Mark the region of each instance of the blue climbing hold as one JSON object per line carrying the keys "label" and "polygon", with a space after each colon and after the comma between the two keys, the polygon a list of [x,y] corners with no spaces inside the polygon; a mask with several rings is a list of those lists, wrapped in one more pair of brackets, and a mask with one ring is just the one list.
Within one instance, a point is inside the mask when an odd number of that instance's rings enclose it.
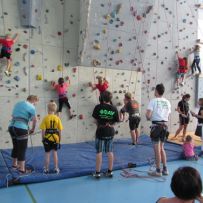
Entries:
{"label": "blue climbing hold", "polygon": [[16,62],[15,61],[14,66],[19,66],[20,64],[20,62]]}
{"label": "blue climbing hold", "polygon": [[116,15],[116,11],[112,11],[114,12],[111,12],[110,16],[113,18],[115,18]]}
{"label": "blue climbing hold", "polygon": [[35,54],[35,50],[31,50],[30,52],[31,54]]}
{"label": "blue climbing hold", "polygon": [[15,81],[19,81],[20,79],[20,77],[19,76],[15,76],[14,79]]}

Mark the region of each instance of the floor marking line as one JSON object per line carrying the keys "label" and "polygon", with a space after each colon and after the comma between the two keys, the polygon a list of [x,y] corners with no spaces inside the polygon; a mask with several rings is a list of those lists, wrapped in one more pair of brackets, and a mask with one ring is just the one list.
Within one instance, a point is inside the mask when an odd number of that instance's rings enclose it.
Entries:
{"label": "floor marking line", "polygon": [[32,203],[37,203],[37,202],[29,187],[27,186],[29,185],[24,185],[26,189],[26,190],[30,197],[32,201]]}

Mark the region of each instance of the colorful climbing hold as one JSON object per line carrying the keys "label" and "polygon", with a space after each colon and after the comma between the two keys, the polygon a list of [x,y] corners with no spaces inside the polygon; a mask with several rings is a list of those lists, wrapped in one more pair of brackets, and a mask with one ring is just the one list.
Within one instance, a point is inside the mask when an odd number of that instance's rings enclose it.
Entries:
{"label": "colorful climbing hold", "polygon": [[58,65],[57,67],[57,71],[61,71],[59,72],[63,71],[63,69],[62,65]]}
{"label": "colorful climbing hold", "polygon": [[43,80],[41,79],[43,78],[41,74],[37,74],[36,79],[39,81]]}

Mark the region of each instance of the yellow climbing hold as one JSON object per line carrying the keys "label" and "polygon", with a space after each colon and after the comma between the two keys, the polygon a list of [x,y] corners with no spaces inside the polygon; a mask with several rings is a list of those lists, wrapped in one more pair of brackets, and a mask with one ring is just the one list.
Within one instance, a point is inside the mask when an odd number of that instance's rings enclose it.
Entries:
{"label": "yellow climbing hold", "polygon": [[108,15],[105,15],[104,17],[108,22],[111,18],[111,17],[108,13]]}
{"label": "yellow climbing hold", "polygon": [[106,31],[107,31],[105,27],[102,31],[104,35],[105,33],[106,35]]}
{"label": "yellow climbing hold", "polygon": [[94,43],[93,46],[94,49],[99,50],[101,49],[101,45],[98,43]]}
{"label": "yellow climbing hold", "polygon": [[36,77],[36,79],[40,81],[41,79],[42,81],[42,75],[40,74],[39,73]]}
{"label": "yellow climbing hold", "polygon": [[99,60],[93,59],[92,62],[92,64],[94,67],[102,65],[101,64],[101,62],[97,61]]}
{"label": "yellow climbing hold", "polygon": [[63,68],[62,65],[58,65],[57,68],[57,70],[61,72],[62,70],[63,72]]}

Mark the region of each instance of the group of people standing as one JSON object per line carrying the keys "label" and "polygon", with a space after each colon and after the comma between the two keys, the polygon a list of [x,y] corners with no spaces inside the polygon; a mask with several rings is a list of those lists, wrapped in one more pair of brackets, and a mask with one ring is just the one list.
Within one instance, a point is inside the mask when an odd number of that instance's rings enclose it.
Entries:
{"label": "group of people standing", "polygon": [[[124,105],[119,112],[117,108],[112,103],[112,93],[106,90],[109,85],[107,79],[99,77],[98,80],[98,84],[88,83],[92,90],[99,89],[100,93],[100,103],[96,105],[91,116],[94,118],[97,127],[95,135],[96,161],[96,169],[93,176],[99,179],[101,175],[102,155],[103,152],[108,154],[108,169],[105,174],[106,176],[113,177],[113,162],[114,158],[113,153],[113,139],[115,134],[114,123],[125,121],[125,113],[129,113],[129,125],[132,141],[131,145],[137,145],[139,134],[138,130],[140,121],[140,113],[139,104],[132,96],[129,92],[124,95]],[[146,119],[152,122],[150,135],[154,148],[155,155],[156,171],[149,171],[149,175],[156,176],[168,175],[167,162],[166,154],[164,148],[164,144],[167,139],[169,134],[167,125],[171,111],[171,105],[169,101],[163,97],[165,90],[164,84],[158,84],[155,89],[155,98],[150,101],[146,113]],[[15,106],[12,113],[12,119],[9,126],[9,130],[13,143],[13,149],[11,155],[13,159],[12,167],[22,173],[30,172],[25,168],[25,156],[27,145],[28,135],[34,132],[37,120],[35,106],[38,101],[38,96],[30,95],[26,101],[18,102]],[[45,156],[44,173],[49,173],[50,152],[53,151],[54,161],[54,172],[58,174],[60,171],[58,164],[57,150],[60,148],[61,134],[63,127],[59,114],[57,114],[57,109],[59,113],[62,111],[63,104],[67,105],[70,119],[73,117],[71,113],[71,108],[66,94],[70,83],[66,84],[63,78],[59,78],[58,84],[52,82],[51,85],[57,91],[59,98],[59,109],[54,101],[49,101],[47,108],[48,113],[42,121],[40,128],[42,131],[42,141],[45,151]],[[191,95],[186,94],[178,104],[177,110],[180,115],[180,126],[175,136],[176,137],[183,128],[184,130],[183,134],[184,138],[189,120],[189,106],[188,102]],[[203,99],[199,99],[200,110],[198,114],[191,112],[192,115],[198,119],[197,135],[202,136],[203,116]],[[33,123],[31,129],[29,129],[29,122]]]}

